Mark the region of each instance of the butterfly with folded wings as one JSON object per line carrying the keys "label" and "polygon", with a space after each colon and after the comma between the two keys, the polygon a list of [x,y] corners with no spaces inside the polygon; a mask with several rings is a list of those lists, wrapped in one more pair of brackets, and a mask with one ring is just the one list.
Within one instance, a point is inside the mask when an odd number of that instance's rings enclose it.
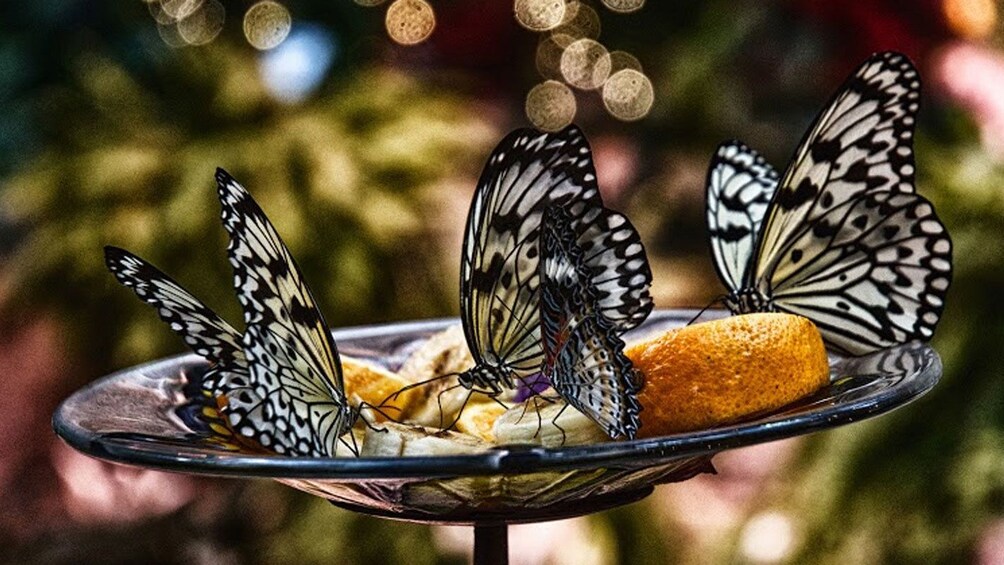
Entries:
{"label": "butterfly with folded wings", "polygon": [[[572,226],[571,218],[561,207],[553,206],[546,210],[541,237],[540,281],[541,285],[540,318],[544,358],[543,373],[555,391],[571,405],[594,421],[612,438],[626,437],[633,440],[639,428],[641,407],[637,397],[643,383],[642,377],[624,353],[624,342],[619,335],[622,330],[616,322],[608,317],[586,261],[589,257]],[[629,223],[624,223],[614,232],[608,234],[609,241],[616,242],[607,252],[620,256],[636,256],[641,245],[636,232]]]}
{"label": "butterfly with folded wings", "polygon": [[737,140],[721,144],[710,165],[707,186],[707,220],[713,258],[718,275],[729,290],[725,305],[734,313],[778,311],[806,316],[816,324],[830,347],[856,356],[915,339],[930,339],[939,320],[952,276],[951,241],[932,204],[915,192],[912,142],[920,98],[920,77],[911,62],[900,53],[884,52],[873,55],[854,72],[817,119],[801,143],[782,177],[754,151]]}
{"label": "butterfly with folded wings", "polygon": [[333,456],[341,440],[357,419],[358,411],[347,403],[338,351],[319,309],[296,264],[271,222],[246,190],[221,168],[216,174],[223,224],[230,237],[228,255],[234,271],[234,282],[244,314],[246,330],[241,334],[168,276],[135,255],[116,247],[105,247],[106,263],[117,279],[158,311],[159,316],[198,354],[214,365],[202,384],[207,393],[218,399],[229,425],[237,433],[278,454],[306,456]]}
{"label": "butterfly with folded wings", "polygon": [[548,206],[561,205],[566,212],[583,248],[587,250],[586,265],[605,315],[623,331],[639,324],[653,308],[648,289],[652,277],[641,245],[623,246],[611,239],[611,234],[624,234],[625,217],[604,207],[598,190],[591,152],[583,133],[573,125],[551,135],[530,129],[515,130],[500,142],[490,156],[477,185],[468,216],[461,263],[460,310],[465,337],[477,365],[459,376],[461,386],[495,396],[540,372],[544,356],[540,332],[539,244],[542,217]]}

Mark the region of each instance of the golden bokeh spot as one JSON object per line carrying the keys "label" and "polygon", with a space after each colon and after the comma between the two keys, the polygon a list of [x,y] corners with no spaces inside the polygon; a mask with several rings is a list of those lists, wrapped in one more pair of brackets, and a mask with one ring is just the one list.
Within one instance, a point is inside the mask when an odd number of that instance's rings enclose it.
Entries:
{"label": "golden bokeh spot", "polygon": [[[577,1],[567,2],[565,16],[560,26],[554,29],[555,34],[563,34],[573,41],[583,38],[595,39],[599,37],[601,30],[601,25],[599,15],[592,7]],[[561,46],[567,48],[570,42]]]}
{"label": "golden bokeh spot", "polygon": [[604,105],[615,118],[625,121],[633,121],[642,118],[648,114],[654,102],[654,90],[651,81],[642,73],[633,69],[623,69],[610,76],[603,86],[602,95]]}
{"label": "golden bokeh spot", "polygon": [[387,10],[385,22],[387,31],[392,40],[403,45],[414,45],[427,39],[433,31],[436,24],[434,12],[430,4],[422,0],[395,0]]}
{"label": "golden bokeh spot", "polygon": [[163,11],[168,15],[176,20],[181,20],[196,12],[202,5],[204,0],[162,0],[160,3]]}
{"label": "golden bokeh spot", "polygon": [[599,88],[609,76],[611,68],[611,60],[609,54],[603,45],[591,39],[580,39],[569,45],[562,54],[560,66],[561,72],[566,82],[575,87],[586,90]]}
{"label": "golden bokeh spot", "polygon": [[222,29],[225,18],[225,7],[217,0],[205,0],[197,10],[178,22],[177,27],[179,34],[188,45],[204,45],[214,40]]}
{"label": "golden bokeh spot", "polygon": [[535,61],[537,69],[541,76],[547,79],[554,79],[559,80],[563,79],[560,68],[562,55],[565,48],[573,42],[571,37],[560,34],[551,34],[542,38],[538,44]]}
{"label": "golden bokeh spot", "polygon": [[996,3],[992,0],[944,0],[942,8],[949,28],[962,37],[973,39],[978,39],[986,37],[993,31],[996,26],[998,17]]}
{"label": "golden bokeh spot", "polygon": [[642,8],[645,3],[645,0],[602,0],[603,4],[612,11],[623,13],[633,12]]}
{"label": "golden bokeh spot", "polygon": [[619,50],[610,52],[611,66],[611,74],[615,73],[621,70],[628,69],[632,69],[640,72],[644,71],[640,62],[634,55],[624,51]]}
{"label": "golden bokeh spot", "polygon": [[565,0],[515,0],[514,7],[515,17],[520,24],[533,31],[544,31],[555,28],[562,23],[565,15],[566,5]]}
{"label": "golden bokeh spot", "polygon": [[291,17],[289,11],[282,5],[271,0],[263,0],[250,7],[244,16],[243,28],[246,39],[255,48],[261,50],[268,50],[274,48],[283,42],[288,35],[291,27]]}
{"label": "golden bokeh spot", "polygon": [[548,80],[533,87],[527,95],[525,109],[527,117],[534,126],[544,131],[558,131],[571,123],[575,116],[577,108],[574,94],[569,87],[562,83],[554,80]]}

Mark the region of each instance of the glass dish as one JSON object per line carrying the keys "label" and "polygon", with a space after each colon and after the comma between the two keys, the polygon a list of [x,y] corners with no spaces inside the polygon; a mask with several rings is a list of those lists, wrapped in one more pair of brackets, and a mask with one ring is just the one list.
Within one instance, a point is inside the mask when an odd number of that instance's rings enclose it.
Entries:
{"label": "glass dish", "polygon": [[[507,445],[479,454],[439,457],[339,458],[303,458],[225,450],[212,442],[213,431],[200,417],[198,383],[208,364],[194,354],[178,356],[137,366],[100,379],[73,394],[60,405],[53,418],[54,431],[75,449],[104,460],[170,471],[245,478],[271,478],[353,510],[396,519],[457,524],[500,524],[557,519],[591,512],[632,502],[650,493],[654,485],[681,480],[712,470],[711,457],[723,450],[810,433],[878,415],[906,403],[934,387],[942,372],[939,356],[925,343],[911,343],[861,358],[831,358],[831,384],[815,394],[775,412],[730,425],[662,437],[559,448]],[[367,359],[395,370],[427,337],[458,322],[455,318],[339,329],[333,332],[341,354]],[[647,322],[624,337],[629,342],[645,334],[687,324],[694,311],[655,311]]]}

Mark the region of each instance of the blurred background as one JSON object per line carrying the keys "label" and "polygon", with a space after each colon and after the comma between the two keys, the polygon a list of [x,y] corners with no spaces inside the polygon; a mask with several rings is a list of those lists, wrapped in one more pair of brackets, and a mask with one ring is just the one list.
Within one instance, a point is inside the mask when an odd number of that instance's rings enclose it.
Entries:
{"label": "blurred background", "polygon": [[273,483],[195,478],[110,465],[79,455],[56,439],[48,422],[59,401],[89,381],[123,367],[186,349],[149,309],[113,281],[102,264],[102,245],[122,245],[161,266],[228,319],[238,321],[212,177],[215,166],[225,167],[252,190],[295,254],[332,325],[343,326],[457,314],[459,248],[467,206],[487,152],[510,129],[531,124],[553,131],[574,120],[590,138],[606,202],[634,218],[650,253],[657,307],[702,306],[720,292],[704,238],[704,171],[717,142],[737,136],[758,149],[781,170],[814,116],[848,73],[874,50],[898,49],[917,61],[926,88],[916,143],[919,191],[934,201],[955,242],[955,282],[935,344],[945,363],[944,380],[931,394],[889,416],[813,436],[729,453],[715,459],[720,474],[662,487],[642,503],[582,519],[512,528],[512,563],[1004,563],[1004,159],[1004,16],[994,0],[788,0],[780,1],[350,0],[50,0],[0,4],[0,542],[0,561],[12,563],[463,563],[470,559],[471,531],[382,521],[336,509],[321,500]]}

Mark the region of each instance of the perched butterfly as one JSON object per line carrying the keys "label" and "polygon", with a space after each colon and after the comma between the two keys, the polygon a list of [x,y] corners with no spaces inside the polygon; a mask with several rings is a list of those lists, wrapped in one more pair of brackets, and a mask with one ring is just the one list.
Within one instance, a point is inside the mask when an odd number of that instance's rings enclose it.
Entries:
{"label": "perched butterfly", "polygon": [[[542,257],[540,264],[541,298],[541,333],[545,356],[543,373],[557,393],[571,405],[595,421],[611,438],[626,437],[632,440],[639,428],[641,406],[637,399],[643,380],[626,356],[618,325],[605,316],[598,292],[586,263],[586,254],[580,245],[568,214],[560,207],[550,207],[545,214],[541,236]],[[611,234],[611,239],[618,242],[621,249],[640,245],[631,224],[623,224],[621,234]]]}
{"label": "perched butterfly", "polygon": [[610,239],[627,220],[621,215],[603,208],[589,147],[580,129],[570,126],[553,135],[529,129],[516,130],[503,139],[490,156],[479,181],[468,216],[461,266],[460,304],[463,329],[477,366],[459,376],[460,385],[494,395],[539,372],[543,359],[540,334],[539,260],[540,226],[544,210],[553,205],[563,205],[586,253],[586,263],[602,309],[622,331],[641,323],[653,306],[647,288],[652,277],[641,246],[624,246]]}
{"label": "perched butterfly", "polygon": [[725,303],[732,312],[781,311],[812,318],[830,346],[855,356],[914,339],[930,339],[941,314],[952,274],[950,238],[930,203],[914,191],[913,131],[919,106],[920,81],[917,71],[904,55],[887,52],[874,55],[860,66],[816,120],[781,179],[755,151],[734,140],[720,145],[710,165],[707,188],[707,218],[713,257],[719,277],[730,291]]}
{"label": "perched butterfly", "polygon": [[267,217],[243,187],[220,168],[216,174],[223,222],[231,240],[227,251],[234,270],[236,290],[244,312],[246,328],[243,336],[171,279],[138,257],[116,248],[106,248],[107,265],[120,282],[134,290],[139,297],[156,308],[161,318],[195,350],[216,366],[203,385],[209,393],[222,399],[227,420],[236,432],[279,454],[314,456],[333,456],[341,437],[349,431],[359,413],[347,403],[337,349],[322,316],[291,255]]}

